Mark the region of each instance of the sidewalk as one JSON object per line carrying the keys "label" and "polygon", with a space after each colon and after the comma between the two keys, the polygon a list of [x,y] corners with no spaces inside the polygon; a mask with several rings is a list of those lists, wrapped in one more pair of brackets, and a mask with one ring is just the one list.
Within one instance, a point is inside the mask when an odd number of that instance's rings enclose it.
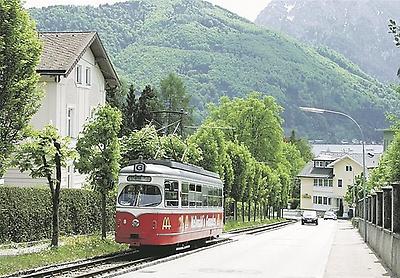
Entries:
{"label": "sidewalk", "polygon": [[330,253],[324,277],[327,278],[340,278],[377,277],[392,277],[382,265],[380,261],[369,247],[366,245],[356,229],[352,227],[350,221],[338,220],[337,230]]}

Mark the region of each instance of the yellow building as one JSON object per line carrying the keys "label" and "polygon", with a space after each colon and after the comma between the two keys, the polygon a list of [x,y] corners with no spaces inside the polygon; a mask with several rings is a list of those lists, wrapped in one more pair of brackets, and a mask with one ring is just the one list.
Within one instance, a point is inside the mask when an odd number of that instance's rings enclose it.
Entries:
{"label": "yellow building", "polygon": [[[306,165],[298,176],[300,180],[300,208],[307,210],[325,211],[330,210],[338,211],[343,210],[343,216],[347,216],[349,209],[349,205],[345,202],[344,197],[349,186],[355,185],[356,177],[361,175],[362,171],[362,154],[356,153],[330,152],[324,152]],[[366,153],[367,175],[369,169],[377,166],[379,160],[380,154]]]}

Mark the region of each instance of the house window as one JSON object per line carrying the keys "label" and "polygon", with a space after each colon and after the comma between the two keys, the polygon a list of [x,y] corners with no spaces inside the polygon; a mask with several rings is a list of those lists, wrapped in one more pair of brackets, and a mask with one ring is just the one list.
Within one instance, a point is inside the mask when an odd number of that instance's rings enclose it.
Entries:
{"label": "house window", "polygon": [[314,186],[318,186],[318,179],[314,179]]}
{"label": "house window", "polygon": [[328,198],[328,205],[331,205],[331,198]]}
{"label": "house window", "polygon": [[352,166],[348,165],[346,165],[346,170],[347,172],[351,172],[352,170]]}
{"label": "house window", "polygon": [[87,86],[90,86],[91,84],[91,69],[90,67],[86,67],[85,74],[85,82]]}
{"label": "house window", "polygon": [[324,187],[328,187],[329,183],[328,179],[324,179]]}
{"label": "house window", "polygon": [[342,179],[338,179],[338,187],[342,187],[343,185],[343,180]]}
{"label": "house window", "polygon": [[322,187],[323,185],[323,179],[318,179],[318,185]]}
{"label": "house window", "polygon": [[329,187],[333,187],[333,180],[331,179],[328,180],[328,185]]}
{"label": "house window", "polygon": [[82,84],[82,67],[81,65],[77,65],[76,70],[76,83],[78,84]]}
{"label": "house window", "polygon": [[322,199],[323,201],[322,197],[323,196],[318,196],[318,204],[322,204]]}
{"label": "house window", "polygon": [[317,196],[313,196],[313,203],[316,204],[317,204]]}
{"label": "house window", "polygon": [[328,204],[328,198],[327,197],[323,197],[323,204],[326,205]]}
{"label": "house window", "polygon": [[73,125],[74,109],[72,108],[67,108],[67,136],[72,137],[73,137]]}

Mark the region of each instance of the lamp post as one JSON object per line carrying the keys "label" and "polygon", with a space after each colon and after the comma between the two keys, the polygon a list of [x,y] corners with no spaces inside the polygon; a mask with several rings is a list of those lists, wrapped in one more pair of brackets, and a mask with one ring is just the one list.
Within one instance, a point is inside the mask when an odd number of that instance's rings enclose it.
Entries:
{"label": "lamp post", "polygon": [[311,107],[299,107],[301,111],[320,114],[324,114],[324,113],[340,115],[345,117],[351,120],[358,128],[361,134],[362,139],[363,165],[363,175],[362,182],[363,192],[363,196],[364,226],[364,240],[366,243],[367,239],[367,222],[366,193],[366,186],[365,182],[366,176],[365,150],[365,139],[364,134],[359,124],[350,116],[346,114],[341,112],[323,109]]}

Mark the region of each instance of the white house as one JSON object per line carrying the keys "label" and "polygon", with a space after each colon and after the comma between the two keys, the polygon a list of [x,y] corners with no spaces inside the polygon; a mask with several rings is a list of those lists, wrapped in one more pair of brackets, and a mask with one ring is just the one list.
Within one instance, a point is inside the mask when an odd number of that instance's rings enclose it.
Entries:
{"label": "white house", "polygon": [[[344,199],[348,187],[354,185],[357,176],[360,176],[363,170],[362,163],[362,153],[333,152],[323,152],[306,165],[298,176],[300,180],[300,209],[322,211],[333,210],[338,211],[342,206],[344,215],[348,213],[350,205],[346,203]],[[368,152],[366,158],[367,178],[368,176],[368,171],[375,167],[377,167],[381,153],[372,153]]]}
{"label": "white house", "polygon": [[[43,51],[37,71],[40,75],[40,84],[46,93],[38,112],[33,116],[31,123],[36,129],[41,129],[49,123],[55,126],[62,136],[70,136],[74,144],[78,135],[94,108],[105,103],[106,88],[116,87],[120,85],[119,79],[98,35],[96,32],[42,32],[39,36],[43,44]],[[32,180],[26,173],[21,173],[16,169],[10,169],[4,177],[4,184],[21,186],[39,184],[45,184],[47,180],[41,179]],[[77,188],[81,187],[84,177],[75,171],[72,163],[64,171],[62,185],[64,187]]]}

